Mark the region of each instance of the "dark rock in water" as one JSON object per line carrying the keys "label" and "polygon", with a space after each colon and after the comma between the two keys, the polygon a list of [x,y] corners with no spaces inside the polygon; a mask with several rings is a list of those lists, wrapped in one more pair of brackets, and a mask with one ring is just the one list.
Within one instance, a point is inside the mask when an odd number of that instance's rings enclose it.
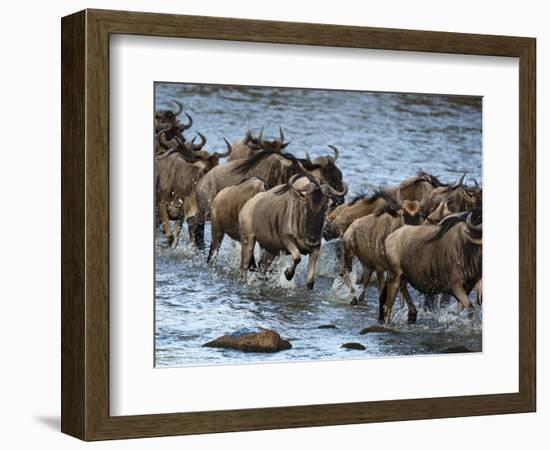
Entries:
{"label": "dark rock in water", "polygon": [[474,351],[464,346],[460,345],[452,347],[451,347],[441,350],[441,353],[470,353],[474,352]]}
{"label": "dark rock in water", "polygon": [[366,350],[366,347],[362,344],[354,342],[348,342],[350,343],[345,343],[340,347],[343,348],[351,350]]}
{"label": "dark rock in water", "polygon": [[255,331],[243,330],[227,335],[222,336],[204,344],[204,347],[222,348],[238,350],[245,352],[274,353],[283,350],[287,350],[292,348],[290,342],[284,339],[277,333],[268,329],[260,329],[260,331]]}
{"label": "dark rock in water", "polygon": [[382,326],[374,325],[366,328],[361,331],[360,334],[362,335],[370,333],[382,333],[399,334],[399,331],[398,331],[394,329],[384,327]]}
{"label": "dark rock in water", "polygon": [[324,324],[326,325],[321,325],[316,328],[320,329],[337,329],[338,327],[336,325],[332,324]]}

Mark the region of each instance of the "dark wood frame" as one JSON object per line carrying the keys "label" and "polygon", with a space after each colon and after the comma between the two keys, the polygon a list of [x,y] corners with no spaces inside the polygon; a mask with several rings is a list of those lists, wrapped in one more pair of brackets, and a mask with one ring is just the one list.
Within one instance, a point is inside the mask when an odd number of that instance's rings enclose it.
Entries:
{"label": "dark wood frame", "polygon": [[[86,440],[175,435],[404,420],[511,413],[536,411],[536,192],[535,66],[536,40],[531,38],[343,26],[98,10],[86,10],[62,18],[62,387],[62,432]],[[125,34],[358,48],[515,57],[519,57],[520,93],[519,109],[520,125],[519,153],[520,169],[519,240],[519,393],[300,406],[221,411],[129,416],[109,416],[109,403],[109,38],[110,34]]]}

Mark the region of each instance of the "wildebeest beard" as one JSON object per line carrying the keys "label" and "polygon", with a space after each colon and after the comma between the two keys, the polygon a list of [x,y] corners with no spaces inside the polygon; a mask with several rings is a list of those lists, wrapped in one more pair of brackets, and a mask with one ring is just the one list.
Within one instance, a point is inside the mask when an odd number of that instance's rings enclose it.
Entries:
{"label": "wildebeest beard", "polygon": [[311,203],[308,201],[305,207],[304,234],[308,243],[315,243],[320,242],[322,230],[327,203],[327,199],[320,191],[316,190],[311,195]]}

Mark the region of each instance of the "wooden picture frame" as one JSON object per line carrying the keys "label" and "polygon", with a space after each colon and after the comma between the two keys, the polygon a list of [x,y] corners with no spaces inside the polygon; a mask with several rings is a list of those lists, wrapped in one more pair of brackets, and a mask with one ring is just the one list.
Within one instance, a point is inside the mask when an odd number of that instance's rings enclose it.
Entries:
{"label": "wooden picture frame", "polygon": [[[526,412],[536,411],[536,218],[535,39],[531,38],[343,26],[98,10],[86,10],[62,18],[62,409],[61,428],[64,433],[86,440],[145,437],[391,421]],[[118,34],[226,40],[475,55],[519,57],[519,132],[519,197],[519,389],[516,393],[266,408],[131,416],[109,416],[109,38],[110,34]]]}

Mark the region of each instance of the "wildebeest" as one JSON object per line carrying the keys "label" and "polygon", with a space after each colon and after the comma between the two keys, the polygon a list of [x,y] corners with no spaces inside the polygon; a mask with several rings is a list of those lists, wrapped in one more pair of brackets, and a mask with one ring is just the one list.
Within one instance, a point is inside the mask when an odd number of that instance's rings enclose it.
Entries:
{"label": "wildebeest", "polygon": [[[314,176],[318,179],[332,186],[335,190],[340,191],[343,189],[343,181],[342,174],[336,163],[339,156],[339,151],[337,147],[333,145],[327,145],[334,152],[334,156],[329,154],[330,155],[318,156],[312,162],[308,153],[306,153],[307,157],[306,159],[300,159],[300,163]],[[341,196],[332,198],[329,208],[331,210],[344,203],[345,199],[343,195]]]}
{"label": "wildebeest", "polygon": [[[468,295],[482,277],[482,208],[476,208],[469,212],[465,212],[449,215],[437,225],[405,226],[390,234],[385,241],[386,262],[388,273],[388,279],[380,298],[380,318],[386,325],[390,322],[392,308],[398,288],[406,286],[406,282],[425,295],[434,295],[439,293],[450,294],[458,301],[458,310],[472,307]],[[408,316],[410,321],[416,320],[416,309],[412,302],[408,302],[409,309]]]}
{"label": "wildebeest", "polygon": [[444,201],[439,204],[440,205],[425,218],[424,224],[437,224],[447,216],[451,214],[445,201]]}
{"label": "wildebeest", "polygon": [[397,197],[398,201],[402,201],[406,200],[417,201],[422,204],[426,201],[430,193],[436,188],[443,187],[447,187],[448,185],[443,183],[435,176],[421,171],[414,177],[408,178],[400,182],[397,192]]}
{"label": "wildebeest", "polygon": [[466,211],[470,211],[477,207],[482,207],[482,189],[478,186],[468,186],[463,183],[465,176],[464,174],[457,182],[451,185],[436,188],[431,191],[423,206],[423,213],[427,216],[441,204],[441,202],[446,202],[450,213],[456,213]]}
{"label": "wildebeest", "polygon": [[[228,161],[231,161],[241,159],[248,159],[252,157],[259,151],[264,150],[260,144],[260,140],[259,136],[263,136],[263,128],[258,136],[254,136],[251,130],[247,130],[244,138],[238,140],[232,143],[232,151]],[[285,141],[282,133],[282,129],[280,129],[281,141]],[[285,143],[285,147],[289,144]]]}
{"label": "wildebeest", "polygon": [[276,255],[280,253],[292,254],[293,264],[284,271],[288,281],[294,277],[296,266],[301,262],[301,255],[308,255],[307,285],[308,289],[312,289],[314,285],[314,276],[316,263],[320,253],[322,229],[325,215],[329,202],[329,197],[345,195],[348,187],[344,184],[343,191],[337,191],[328,184],[322,183],[310,174],[294,174],[284,185],[278,186],[266,192],[257,194],[244,205],[239,215],[240,238],[242,247],[241,264],[240,271],[242,280],[246,280],[247,271],[250,264],[256,242],[271,255]]}
{"label": "wildebeest", "polygon": [[[157,213],[164,233],[168,238],[169,246],[177,246],[183,220],[195,215],[197,210],[195,191],[197,183],[205,174],[218,165],[220,158],[230,155],[230,147],[227,141],[228,151],[224,153],[215,152],[211,154],[200,150],[207,140],[201,135],[202,140],[200,145],[194,144],[194,140],[186,143],[182,143],[176,139],[178,145],[172,148],[164,154],[157,158],[155,168],[155,184]],[[176,221],[173,232],[170,228],[169,220]]]}
{"label": "wildebeest", "polygon": [[[204,224],[209,218],[211,204],[217,194],[224,188],[238,183],[247,177],[257,176],[263,179],[270,188],[278,185],[285,184],[292,175],[306,171],[319,179],[321,183],[328,183],[337,191],[343,190],[342,174],[334,163],[318,164],[314,162],[298,159],[289,153],[281,152],[287,143],[280,140],[266,141],[262,138],[259,140],[264,150],[258,152],[250,159],[232,161],[217,167],[206,175],[197,186],[197,203],[198,209],[197,214],[192,221],[192,226],[195,238],[194,242],[201,249],[204,245]],[[341,201],[342,197],[335,197],[333,201]]]}
{"label": "wildebeest", "polygon": [[[160,132],[164,132],[167,140],[169,141],[175,137],[180,138],[184,143],[185,141],[183,134],[185,130],[190,129],[193,124],[193,119],[189,114],[185,113],[189,123],[184,124],[180,122],[178,118],[183,112],[183,107],[179,101],[173,99],[172,101],[177,107],[176,112],[169,109],[157,111],[155,113],[155,132],[158,136]],[[156,146],[157,153],[162,153],[163,145]]]}
{"label": "wildebeest", "polygon": [[263,179],[256,177],[251,177],[245,179],[236,185],[230,186],[223,189],[216,195],[211,207],[211,229],[212,239],[208,259],[208,263],[215,258],[225,234],[229,235],[234,240],[240,240],[239,231],[239,213],[245,203],[257,194],[261,192],[265,192],[268,188]]}
{"label": "wildebeest", "polygon": [[401,206],[394,202],[385,203],[373,213],[354,221],[343,235],[343,250],[341,266],[341,274],[351,293],[351,304],[354,305],[358,303],[352,283],[349,276],[352,269],[353,256],[357,256],[362,265],[363,271],[360,282],[364,285],[358,301],[363,301],[372,273],[376,271],[379,295],[382,291],[384,283],[384,274],[386,267],[384,241],[392,232],[406,224],[417,225],[421,222],[420,209],[420,202],[405,200]]}
{"label": "wildebeest", "polygon": [[326,241],[335,239],[343,235],[350,225],[356,220],[372,213],[377,209],[389,202],[394,202],[395,198],[391,194],[381,189],[376,191],[370,196],[363,194],[356,197],[351,201],[337,207],[327,215],[323,232],[323,236]]}

